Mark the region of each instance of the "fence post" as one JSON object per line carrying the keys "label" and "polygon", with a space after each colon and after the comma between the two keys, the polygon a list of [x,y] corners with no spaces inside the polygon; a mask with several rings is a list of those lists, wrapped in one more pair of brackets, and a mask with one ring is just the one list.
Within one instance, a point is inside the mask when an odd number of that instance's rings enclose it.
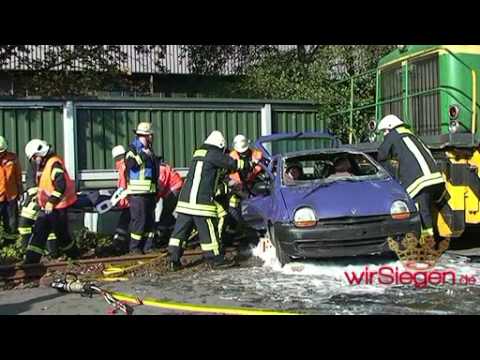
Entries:
{"label": "fence post", "polygon": [[270,135],[272,132],[272,109],[271,104],[266,104],[262,107],[261,112],[261,135],[263,136]]}
{"label": "fence post", "polygon": [[74,180],[77,180],[76,153],[77,142],[76,133],[76,122],[75,109],[74,105],[72,101],[68,101],[64,103],[63,110],[63,130],[64,152],[64,159],[66,168],[73,181]]}
{"label": "fence post", "polygon": [[[271,104],[264,104],[264,105],[261,110],[261,136],[265,136],[273,134],[272,133],[272,108]],[[270,146],[272,144],[265,144],[265,148],[270,152],[271,151]]]}
{"label": "fence post", "polygon": [[353,117],[354,97],[354,81],[353,76],[350,81],[350,109],[349,128],[349,144],[352,144],[353,142]]}

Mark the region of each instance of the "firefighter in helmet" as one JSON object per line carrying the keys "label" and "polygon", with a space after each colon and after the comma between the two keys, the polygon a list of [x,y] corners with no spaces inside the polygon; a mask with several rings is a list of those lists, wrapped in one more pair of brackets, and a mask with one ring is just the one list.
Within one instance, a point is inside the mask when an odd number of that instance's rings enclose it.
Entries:
{"label": "firefighter in helmet", "polygon": [[157,160],[153,151],[153,131],[151,127],[151,123],[143,122],[138,124],[135,134],[136,136],[130,145],[125,157],[126,167],[128,201],[130,210],[130,244],[129,248],[130,252],[135,254],[142,253],[148,253],[152,251],[155,232],[155,216],[157,185],[158,173]]}
{"label": "firefighter in helmet", "polygon": [[234,160],[225,153],[225,140],[223,134],[218,131],[213,131],[207,138],[202,146],[194,152],[192,162],[186,179],[179,196],[179,200],[176,209],[178,216],[168,247],[170,258],[169,266],[172,271],[178,270],[181,266],[182,250],[185,242],[190,235],[194,227],[197,229],[205,259],[212,268],[230,266],[231,262],[225,259],[220,243],[219,220],[219,205],[215,200],[219,178],[222,170],[237,171],[250,168],[250,164],[242,159]]}
{"label": "firefighter in helmet", "polygon": [[394,160],[398,161],[398,180],[405,189],[409,196],[415,201],[420,214],[422,225],[421,236],[425,239],[434,237],[434,224],[432,216],[432,209],[441,199],[445,191],[445,184],[444,179],[437,164],[430,151],[424,143],[408,129],[403,121],[394,115],[387,115],[380,122],[377,129],[385,134],[384,140],[379,149],[377,159],[380,163],[384,163],[390,160]]}
{"label": "firefighter in helmet", "polygon": [[70,177],[63,161],[53,150],[51,146],[44,141],[39,139],[34,139],[27,143],[25,150],[28,160],[36,163],[38,171],[41,175],[36,177],[37,193],[37,202],[41,210],[36,219],[34,226],[33,233],[29,240],[25,257],[25,264],[38,263],[45,252],[45,246],[48,236],[52,231],[56,234],[59,247],[68,257],[73,258],[77,257],[79,253],[77,246],[70,236],[68,222],[67,209],[75,203],[77,199],[75,184]]}
{"label": "firefighter in helmet", "polygon": [[230,194],[229,201],[229,211],[230,219],[233,219],[235,223],[241,227],[243,226],[243,219],[241,213],[241,197],[248,197],[252,192],[254,184],[258,177],[262,173],[262,169],[258,164],[262,159],[263,156],[260,150],[251,148],[249,144],[249,140],[244,135],[240,134],[233,139],[233,149],[230,153],[230,157],[236,160],[241,159],[248,163],[253,162],[258,163],[252,168],[237,171],[229,175],[230,179],[230,185],[233,190]]}
{"label": "firefighter in helmet", "polygon": [[[41,174],[38,170],[38,166],[35,160],[33,158],[28,161],[28,165],[26,173],[26,189],[22,197],[18,231],[21,236],[22,247],[26,248],[28,246],[29,240],[33,232],[33,227],[40,211],[41,210],[37,200],[38,186],[38,181]],[[50,258],[55,258],[60,255],[57,244],[55,232],[51,231],[47,238],[46,251]]]}
{"label": "firefighter in helmet", "polygon": [[[128,200],[126,196],[122,196],[122,198],[116,203],[116,207],[121,210],[121,212],[118,223],[115,230],[114,241],[115,245],[122,249],[122,252],[128,252],[129,232],[128,232],[130,221],[130,212]],[[126,151],[123,145],[117,145],[112,150],[112,157],[114,161],[115,168],[118,174],[117,189],[125,191],[127,190],[127,181],[125,157]]]}

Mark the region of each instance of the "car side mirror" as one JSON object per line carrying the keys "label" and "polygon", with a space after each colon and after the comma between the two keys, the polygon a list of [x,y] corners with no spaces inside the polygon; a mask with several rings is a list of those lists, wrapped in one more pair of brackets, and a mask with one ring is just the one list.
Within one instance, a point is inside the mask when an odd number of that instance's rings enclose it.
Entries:
{"label": "car side mirror", "polygon": [[262,195],[264,196],[269,195],[271,190],[270,185],[270,181],[266,180],[255,184],[253,188],[253,193],[258,195]]}

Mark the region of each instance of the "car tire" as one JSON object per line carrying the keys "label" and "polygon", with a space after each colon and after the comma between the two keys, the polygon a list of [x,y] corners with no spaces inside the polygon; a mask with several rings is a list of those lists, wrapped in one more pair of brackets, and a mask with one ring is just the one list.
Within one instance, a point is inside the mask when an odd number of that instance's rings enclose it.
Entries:
{"label": "car tire", "polygon": [[268,227],[268,232],[270,240],[275,249],[276,254],[277,258],[279,261],[282,268],[288,263],[291,262],[291,258],[285,253],[280,244],[276,239],[274,227],[270,224]]}

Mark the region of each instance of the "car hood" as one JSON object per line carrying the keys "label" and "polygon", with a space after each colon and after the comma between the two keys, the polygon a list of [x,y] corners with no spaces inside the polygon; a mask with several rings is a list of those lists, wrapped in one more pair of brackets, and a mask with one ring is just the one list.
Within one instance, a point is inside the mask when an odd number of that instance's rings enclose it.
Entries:
{"label": "car hood", "polygon": [[344,181],[334,182],[313,192],[314,186],[295,186],[282,188],[281,192],[286,205],[289,219],[293,220],[294,211],[299,207],[306,206],[313,208],[315,211],[318,219],[389,215],[392,203],[397,200],[403,200],[408,204],[410,211],[414,212],[415,210],[407,195],[401,186],[392,179],[387,179],[383,180],[355,181],[356,182]]}

